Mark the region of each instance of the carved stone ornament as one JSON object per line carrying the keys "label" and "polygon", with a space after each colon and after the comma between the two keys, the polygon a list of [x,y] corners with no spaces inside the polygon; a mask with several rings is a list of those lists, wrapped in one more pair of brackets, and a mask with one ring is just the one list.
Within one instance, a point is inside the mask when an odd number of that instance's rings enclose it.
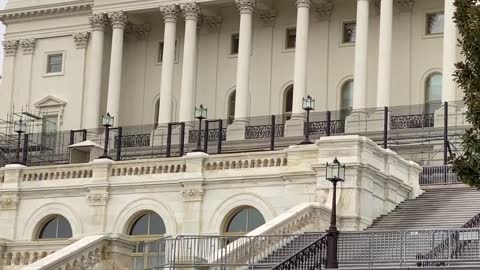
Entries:
{"label": "carved stone ornament", "polygon": [[151,27],[150,24],[145,24],[141,25],[135,25],[133,26],[133,30],[137,39],[140,40],[145,40],[147,33],[149,33],[151,31]]}
{"label": "carved stone ornament", "polygon": [[7,198],[0,198],[0,210],[13,210],[17,208],[18,202],[18,198],[16,197],[11,197]]}
{"label": "carved stone ornament", "polygon": [[5,40],[2,42],[4,50],[4,55],[7,56],[15,56],[17,52],[19,41],[17,40]]}
{"label": "carved stone ornament", "polygon": [[119,29],[125,29],[126,24],[127,26],[128,21],[127,14],[122,11],[116,11],[118,12],[113,12],[108,14],[108,16],[112,25],[113,30],[114,29],[118,28]]}
{"label": "carved stone ornament", "polygon": [[301,7],[305,7],[309,8],[311,5],[311,0],[297,0],[296,3],[297,8]]}
{"label": "carved stone ornament", "polygon": [[95,14],[89,17],[89,22],[91,26],[94,31],[103,31],[107,22],[107,18],[106,18],[105,14],[101,13],[97,13],[99,14]]}
{"label": "carved stone ornament", "polygon": [[33,54],[35,50],[36,44],[36,40],[35,38],[31,38],[29,39],[21,40],[20,43],[21,46],[23,51],[23,54]]}
{"label": "carved stone ornament", "polygon": [[329,0],[316,5],[315,6],[315,11],[320,20],[329,20],[333,11],[334,5],[331,0]]}
{"label": "carved stone ornament", "polygon": [[179,10],[177,6],[175,5],[166,5],[168,6],[164,6],[160,7],[160,10],[164,19],[165,23],[171,22],[175,23],[178,15],[179,15]]}
{"label": "carved stone ornament", "polygon": [[193,3],[189,3],[181,4],[180,6],[182,13],[186,20],[198,20],[201,10],[199,5],[195,2],[191,2]]}
{"label": "carved stone ornament", "polygon": [[88,45],[90,34],[89,32],[83,32],[81,33],[76,33],[72,34],[72,37],[74,42],[77,49],[83,49],[87,47]]}
{"label": "carved stone ornament", "polygon": [[202,16],[202,24],[205,24],[210,32],[218,32],[220,29],[220,27],[223,22],[223,18],[219,16]]}
{"label": "carved stone ornament", "polygon": [[240,13],[240,14],[244,13],[248,13],[250,14],[252,13],[256,6],[256,1],[254,0],[235,0],[235,2]]}
{"label": "carved stone ornament", "polygon": [[183,196],[185,201],[199,201],[203,199],[204,191],[204,189],[202,188],[198,188],[196,189],[185,189],[180,192],[182,196]]}
{"label": "carved stone ornament", "polygon": [[275,10],[260,10],[262,11],[258,11],[258,14],[260,19],[266,27],[267,26],[273,26],[275,23],[275,19],[276,21],[277,14]]}
{"label": "carved stone ornament", "polygon": [[400,12],[410,12],[414,6],[415,0],[395,0],[395,3]]}
{"label": "carved stone ornament", "polygon": [[91,193],[93,194],[89,194],[85,197],[87,198],[91,205],[103,205],[107,202],[109,198],[109,194],[107,193]]}

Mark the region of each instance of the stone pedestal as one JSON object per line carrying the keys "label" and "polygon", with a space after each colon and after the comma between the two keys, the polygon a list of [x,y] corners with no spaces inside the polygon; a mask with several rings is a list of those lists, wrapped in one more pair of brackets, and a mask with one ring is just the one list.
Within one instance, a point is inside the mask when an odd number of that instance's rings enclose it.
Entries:
{"label": "stone pedestal", "polygon": [[[366,125],[367,131],[381,131],[383,132],[385,128],[384,126],[385,122],[385,110],[383,109],[378,109],[378,110],[368,116],[367,127]],[[387,119],[388,123],[387,124],[387,130],[390,130],[390,114],[391,116],[390,110],[387,115]]]}
{"label": "stone pedestal", "polygon": [[368,131],[367,130],[367,125],[368,115],[366,112],[362,111],[353,111],[350,115],[346,117],[345,122],[345,133],[348,134],[356,134],[360,133]]}
{"label": "stone pedestal", "polygon": [[[460,127],[469,125],[465,118],[466,107],[459,107],[455,105],[450,105],[449,103],[448,108],[448,126],[451,127]],[[445,107],[444,105],[437,109],[434,113],[434,127],[443,127],[444,125]]]}
{"label": "stone pedestal", "polygon": [[235,121],[235,122],[228,126],[227,129],[227,141],[243,140],[245,139],[247,123],[245,122]]}
{"label": "stone pedestal", "polygon": [[304,127],[305,125],[304,118],[300,117],[296,117],[286,121],[285,126],[285,137],[297,137],[304,136]]}
{"label": "stone pedestal", "polygon": [[[150,138],[150,145],[153,146],[166,146],[167,144],[168,130],[168,126],[166,125],[162,125],[156,128],[157,129],[152,130]],[[180,139],[181,127],[179,126],[174,126],[173,128],[172,126],[171,137],[171,143],[172,145],[176,145],[180,144]],[[194,129],[194,127],[190,125],[185,125],[184,143],[188,145],[189,136],[189,132]]]}

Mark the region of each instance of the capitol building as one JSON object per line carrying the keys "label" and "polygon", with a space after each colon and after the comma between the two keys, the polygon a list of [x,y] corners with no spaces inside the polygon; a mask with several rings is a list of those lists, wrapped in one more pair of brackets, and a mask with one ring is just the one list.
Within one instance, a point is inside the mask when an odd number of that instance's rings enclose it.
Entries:
{"label": "capitol building", "polygon": [[[451,266],[480,265],[479,230],[477,192],[461,185],[447,162],[450,156],[461,151],[461,137],[467,125],[461,91],[454,82],[455,63],[462,60],[454,18],[454,0],[19,0],[9,0],[0,17],[5,26],[3,71],[0,89],[0,270],[33,269],[37,270],[202,268],[221,269],[355,269]],[[332,227],[341,232],[332,254]],[[343,172],[330,177],[330,169],[337,164]],[[338,266],[326,255],[338,254]],[[471,205],[459,199],[469,197]]]}

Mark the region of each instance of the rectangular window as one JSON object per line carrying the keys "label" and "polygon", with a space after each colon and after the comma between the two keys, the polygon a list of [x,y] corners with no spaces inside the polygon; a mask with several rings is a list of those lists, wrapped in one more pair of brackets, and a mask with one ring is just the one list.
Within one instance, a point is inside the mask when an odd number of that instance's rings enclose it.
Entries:
{"label": "rectangular window", "polygon": [[[160,41],[158,46],[157,63],[162,63],[163,61],[164,43],[163,41]],[[175,50],[174,55],[175,53],[175,58],[174,60],[176,63],[177,59],[177,41],[175,41]]]}
{"label": "rectangular window", "polygon": [[235,55],[238,54],[239,48],[239,34],[237,33],[231,35],[231,40],[230,53],[231,55]]}
{"label": "rectangular window", "polygon": [[343,23],[342,43],[354,43],[356,39],[356,23],[354,22],[345,22],[347,23]]}
{"label": "rectangular window", "polygon": [[296,44],[296,28],[290,28],[286,30],[286,43],[285,48],[288,49],[294,49]]}
{"label": "rectangular window", "polygon": [[45,73],[59,73],[63,72],[63,53],[57,53],[53,54],[49,54],[47,57],[47,72]]}
{"label": "rectangular window", "polygon": [[432,13],[426,14],[426,35],[429,35],[442,34],[444,30],[444,13],[442,12],[434,12],[436,13]]}

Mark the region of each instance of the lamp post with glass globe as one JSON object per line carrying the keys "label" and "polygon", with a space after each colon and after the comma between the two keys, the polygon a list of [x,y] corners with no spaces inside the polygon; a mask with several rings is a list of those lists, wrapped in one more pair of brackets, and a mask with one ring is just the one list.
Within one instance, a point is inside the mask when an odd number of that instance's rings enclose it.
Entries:
{"label": "lamp post with glass globe", "polygon": [[22,164],[22,162],[20,160],[20,155],[21,139],[22,133],[23,135],[26,131],[26,122],[24,122],[21,118],[19,121],[15,122],[14,127],[14,131],[18,134],[17,141],[16,155],[16,159],[15,163],[18,164]]}
{"label": "lamp post with glass globe", "polygon": [[310,135],[310,111],[311,111],[315,109],[315,99],[308,95],[308,96],[303,98],[302,104],[302,108],[306,111],[307,114],[306,125],[304,129],[304,140],[299,144],[312,144],[309,137]]}
{"label": "lamp post with glass globe", "polygon": [[[193,150],[193,152],[204,152],[204,151],[201,146],[201,140],[202,124],[202,120],[207,118],[207,112],[208,112],[207,108],[204,108],[202,104],[198,107],[195,107],[194,112],[194,117],[199,120],[198,136],[197,145],[196,149]],[[208,140],[208,134],[205,134],[205,135]]]}
{"label": "lamp post with glass globe", "polygon": [[345,178],[345,165],[340,163],[336,157],[332,163],[326,163],[326,179],[333,184],[333,191],[332,202],[330,227],[327,231],[327,258],[326,269],[338,269],[338,264],[337,247],[339,232],[336,225],[336,188],[338,182],[343,182]]}
{"label": "lamp post with glass globe", "polygon": [[114,117],[112,116],[107,112],[106,114],[102,116],[102,126],[106,127],[105,128],[105,135],[104,150],[103,155],[98,158],[109,159],[111,159],[112,158],[108,155],[109,141],[109,135],[110,127],[114,125]]}

